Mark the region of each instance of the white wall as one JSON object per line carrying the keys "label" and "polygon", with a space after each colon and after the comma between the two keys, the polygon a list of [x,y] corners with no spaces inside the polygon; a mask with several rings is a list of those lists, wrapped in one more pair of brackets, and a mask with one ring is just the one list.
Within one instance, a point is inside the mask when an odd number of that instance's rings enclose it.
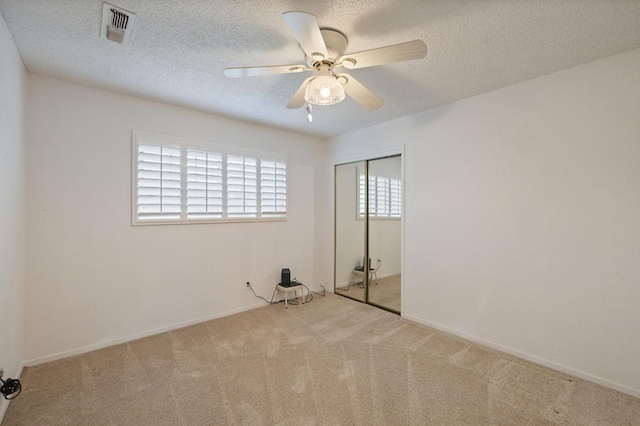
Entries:
{"label": "white wall", "polygon": [[405,236],[404,316],[504,349],[640,396],[640,314],[640,100],[640,50],[635,50],[332,139],[330,157],[339,158],[405,143]]}
{"label": "white wall", "polygon": [[314,222],[313,226],[314,234],[314,284],[318,286],[322,285],[328,291],[333,292],[334,275],[333,270],[334,255],[333,248],[334,237],[333,226],[333,188],[331,184],[333,180],[333,169],[329,160],[328,143],[316,144],[315,160],[314,209]]}
{"label": "white wall", "polygon": [[[180,325],[226,314],[264,304],[246,289],[245,282],[250,280],[257,293],[270,298],[282,268],[289,267],[293,275],[314,289],[325,283],[314,283],[314,191],[316,183],[315,167],[323,142],[316,139],[41,77],[30,75],[28,83],[28,206],[28,256],[25,358],[29,364],[51,359]],[[289,178],[289,220],[284,222],[142,226],[131,226],[131,130],[137,130],[288,154]]]}
{"label": "white wall", "polygon": [[[2,312],[2,327],[0,331],[0,368],[4,369],[6,377],[16,378],[22,369],[23,353],[23,332],[26,244],[25,202],[26,198],[26,145],[24,141],[24,112],[26,71],[3,18],[0,14],[0,183],[0,251],[0,312]],[[9,401],[2,399],[0,405],[0,422]]]}

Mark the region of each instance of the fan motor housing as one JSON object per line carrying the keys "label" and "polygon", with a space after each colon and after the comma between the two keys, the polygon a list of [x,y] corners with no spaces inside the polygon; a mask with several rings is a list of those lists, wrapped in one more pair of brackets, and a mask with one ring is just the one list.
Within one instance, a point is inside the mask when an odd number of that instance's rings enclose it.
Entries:
{"label": "fan motor housing", "polygon": [[[334,63],[345,54],[348,44],[348,39],[342,32],[336,29],[327,27],[322,27],[320,29],[329,57],[324,60]],[[307,64],[313,66],[317,61],[305,55]]]}

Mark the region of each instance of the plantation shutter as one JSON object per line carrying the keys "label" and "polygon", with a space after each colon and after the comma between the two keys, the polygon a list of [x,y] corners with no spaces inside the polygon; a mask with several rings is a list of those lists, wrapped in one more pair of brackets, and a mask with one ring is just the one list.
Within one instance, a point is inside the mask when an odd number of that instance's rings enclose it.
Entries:
{"label": "plantation shutter", "polygon": [[266,159],[262,159],[260,166],[260,193],[261,215],[284,215],[287,211],[287,183],[286,162]]}
{"label": "plantation shutter", "polygon": [[376,208],[375,212],[377,216],[382,217],[389,217],[390,201],[390,196],[389,179],[384,177],[376,177]]}
{"label": "plantation shutter", "polygon": [[359,217],[363,217],[365,212],[365,175],[363,174],[359,174],[359,179],[358,190],[359,188],[358,204],[359,208],[358,209],[358,213]]}
{"label": "plantation shutter", "polygon": [[[400,180],[377,176],[369,176],[369,216],[374,217],[402,217],[402,198],[401,200],[402,189]],[[358,216],[363,218],[365,209],[365,176],[359,173],[358,180]]]}
{"label": "plantation shutter", "polygon": [[402,205],[401,192],[402,194],[401,182],[400,180],[392,179],[390,182],[390,217],[402,217]]}
{"label": "plantation shutter", "polygon": [[187,218],[221,218],[223,214],[223,161],[222,154],[204,151],[188,150],[187,157]]}
{"label": "plantation shutter", "polygon": [[377,206],[377,180],[376,176],[369,176],[369,216],[376,216]]}
{"label": "plantation shutter", "polygon": [[132,224],[159,224],[233,222],[247,220],[279,221],[287,219],[287,156],[283,154],[241,149],[225,145],[134,131],[132,141]]}
{"label": "plantation shutter", "polygon": [[181,175],[180,171],[181,151],[179,147],[174,147],[161,145],[139,144],[137,159],[137,219],[179,219],[181,212]]}
{"label": "plantation shutter", "polygon": [[257,159],[252,157],[236,155],[227,155],[227,212],[229,217],[257,217]]}

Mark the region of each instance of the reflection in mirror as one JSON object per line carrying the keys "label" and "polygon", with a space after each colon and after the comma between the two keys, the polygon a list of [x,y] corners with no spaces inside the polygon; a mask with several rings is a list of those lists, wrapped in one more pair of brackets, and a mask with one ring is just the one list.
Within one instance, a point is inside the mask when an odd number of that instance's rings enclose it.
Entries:
{"label": "reflection in mirror", "polygon": [[335,283],[335,292],[360,301],[365,301],[363,276],[358,270],[358,266],[362,265],[364,255],[365,227],[365,221],[358,217],[358,189],[359,183],[358,172],[365,170],[365,162],[338,165],[335,169]]}
{"label": "reflection in mirror", "polygon": [[[401,234],[402,200],[401,156],[385,158],[369,161],[369,255],[371,260],[368,302],[398,312],[401,308]],[[362,199],[364,196],[364,188],[360,190]]]}

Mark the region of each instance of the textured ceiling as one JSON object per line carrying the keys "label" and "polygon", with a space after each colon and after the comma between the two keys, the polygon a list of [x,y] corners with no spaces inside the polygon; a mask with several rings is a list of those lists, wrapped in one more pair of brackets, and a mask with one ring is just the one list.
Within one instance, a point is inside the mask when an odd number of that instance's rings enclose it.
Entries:
{"label": "textured ceiling", "polygon": [[[102,2],[98,0],[0,0],[0,9],[29,72],[306,134],[324,137],[345,133],[625,51],[640,47],[640,0],[348,0],[332,1],[112,0],[112,4],[135,13],[136,17],[129,42],[121,45],[100,38]],[[314,123],[307,123],[305,109],[289,110],[284,107],[308,74],[293,74],[229,79],[222,74],[225,67],[298,64],[303,62],[303,54],[280,14],[294,10],[315,14],[319,25],[338,28],[350,39],[347,54],[420,38],[427,43],[429,50],[426,59],[348,71],[386,102],[383,107],[370,113],[350,99],[333,106],[314,108]]]}

